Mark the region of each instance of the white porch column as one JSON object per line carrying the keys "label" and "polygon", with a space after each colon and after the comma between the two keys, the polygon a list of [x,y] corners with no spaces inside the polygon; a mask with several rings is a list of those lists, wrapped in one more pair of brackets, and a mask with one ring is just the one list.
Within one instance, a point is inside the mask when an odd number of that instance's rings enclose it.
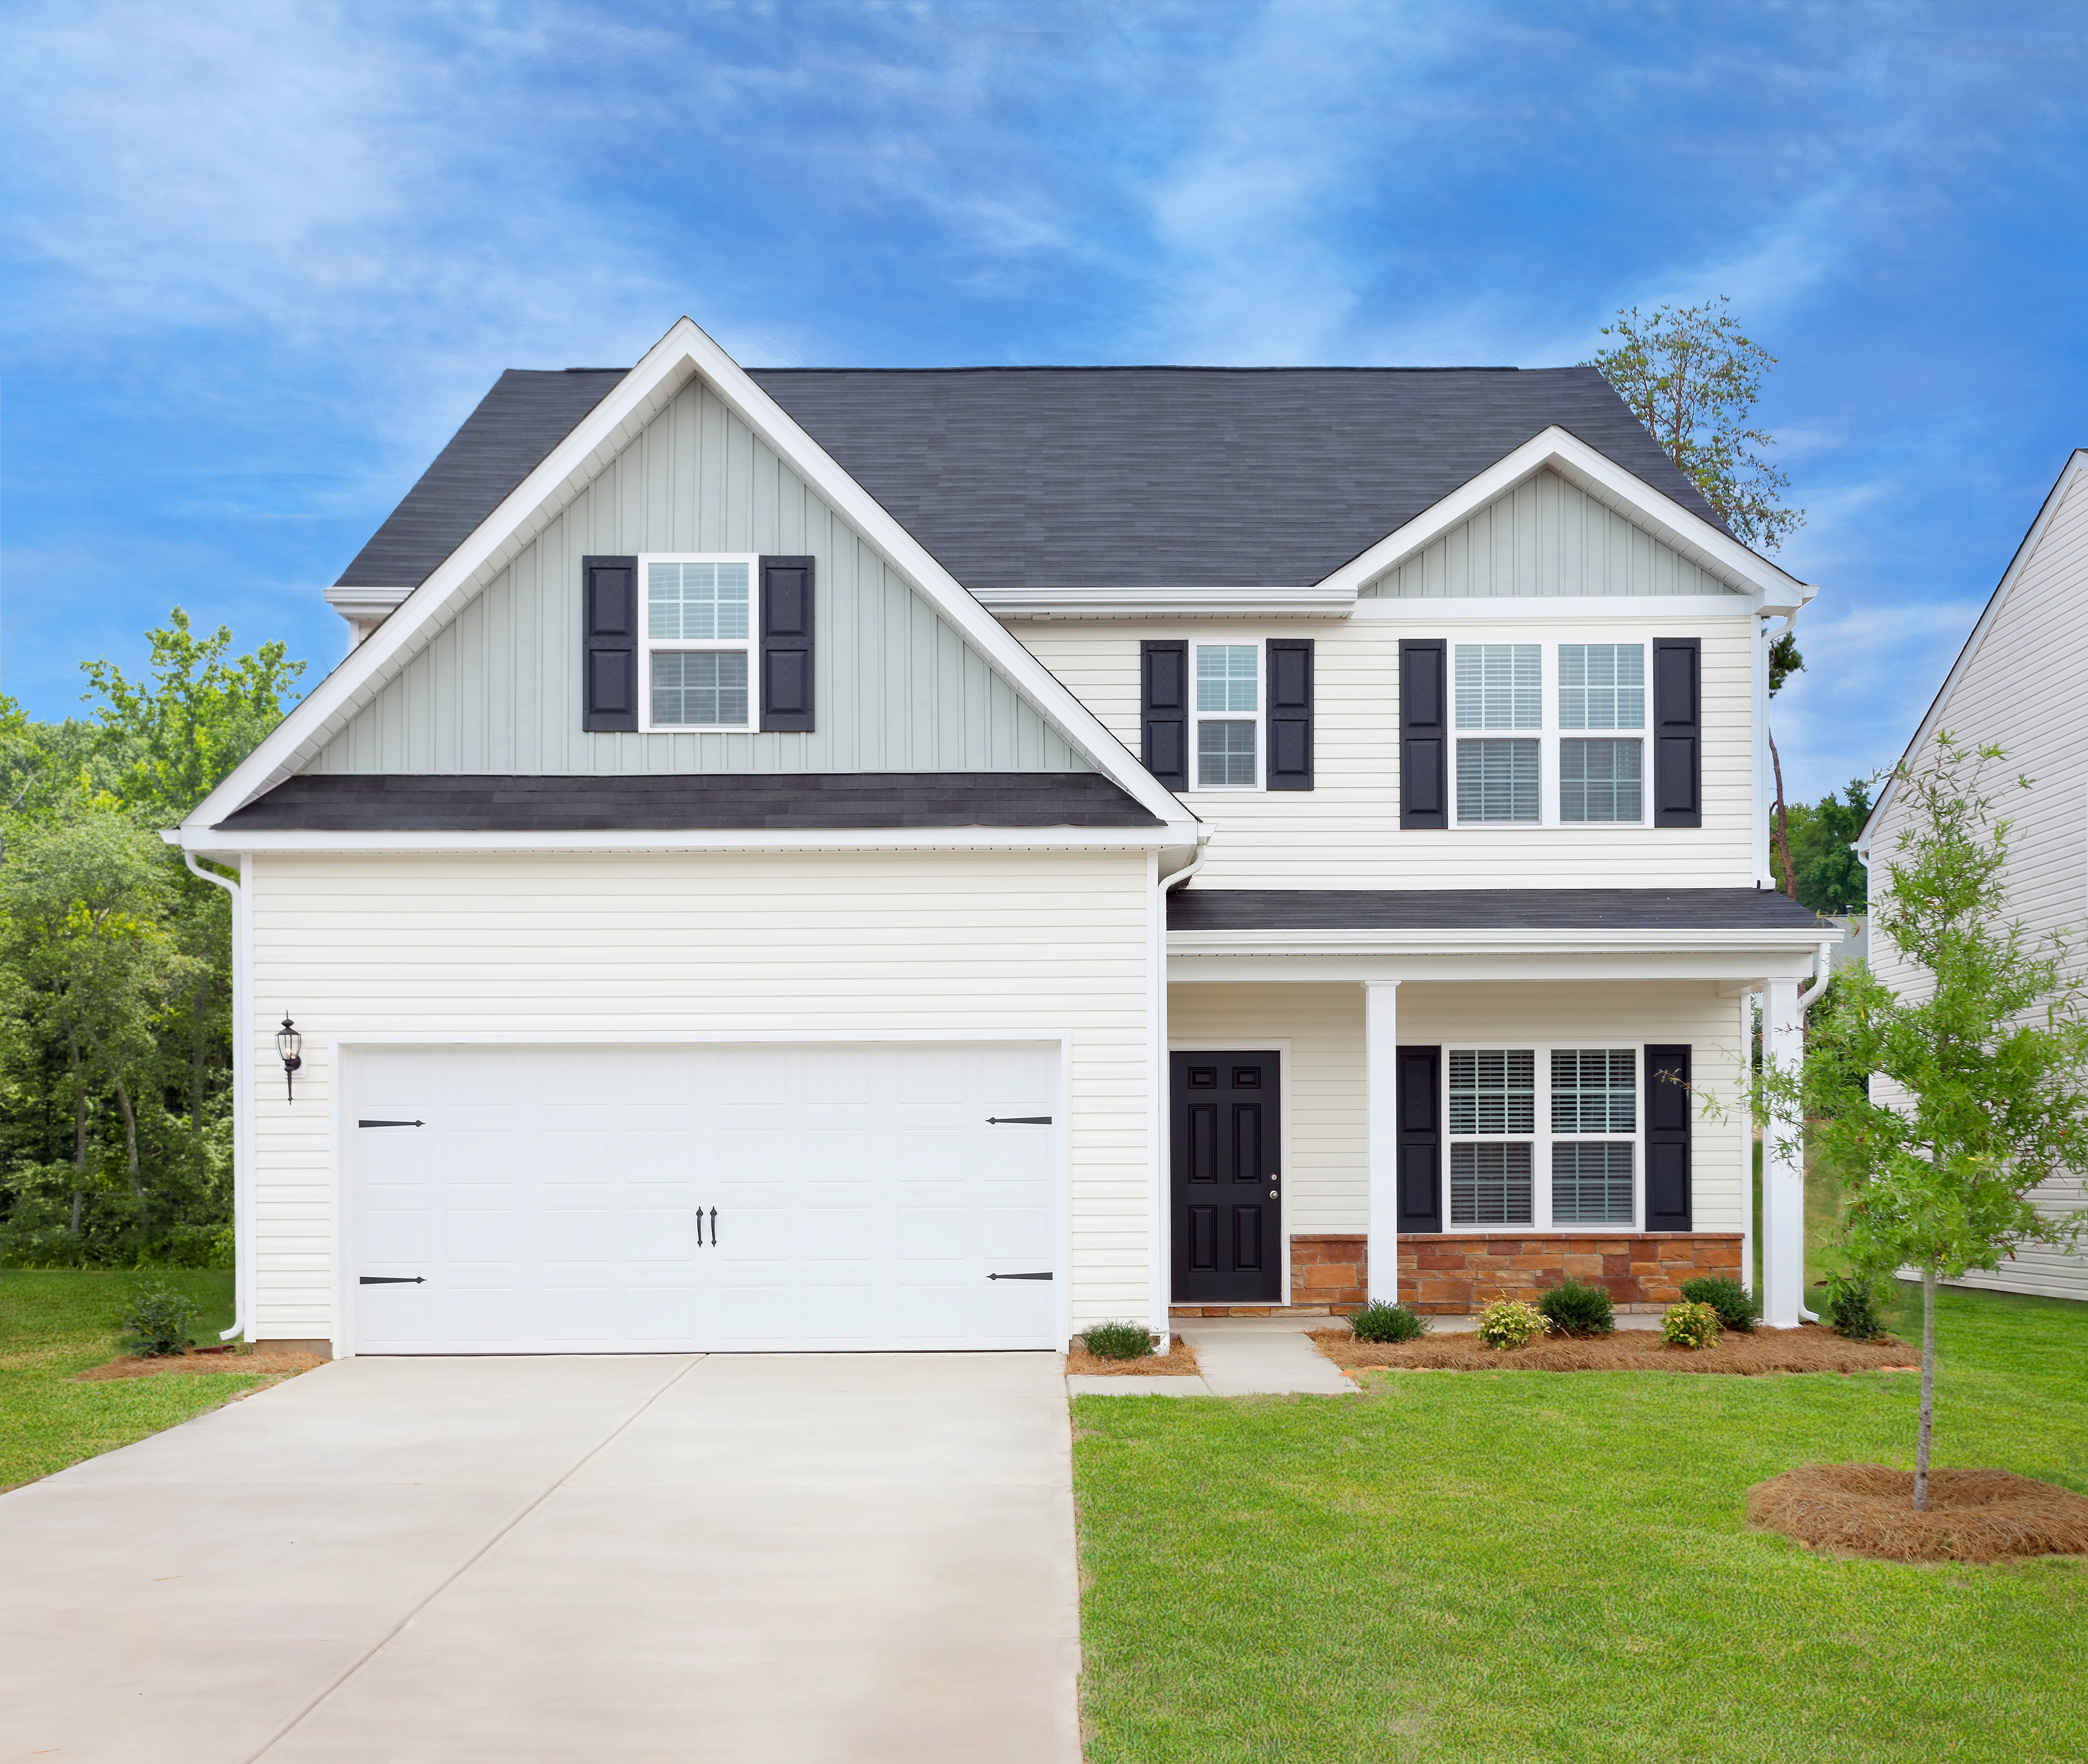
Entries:
{"label": "white porch column", "polygon": [[1397,981],[1364,981],[1367,1203],[1367,1295],[1371,1300],[1393,1303],[1398,1299],[1397,1089]]}
{"label": "white porch column", "polygon": [[[1804,1184],[1802,1151],[1780,1142],[1795,1141],[1799,1124],[1787,1108],[1772,1114],[1764,1128],[1761,1225],[1764,1322],[1774,1329],[1799,1326],[1803,1294],[1804,1235]],[[1774,1061],[1785,1073],[1796,1073],[1803,1060],[1802,1018],[1798,1005],[1799,983],[1795,979],[1770,979],[1764,991],[1763,1028],[1765,1062]]]}

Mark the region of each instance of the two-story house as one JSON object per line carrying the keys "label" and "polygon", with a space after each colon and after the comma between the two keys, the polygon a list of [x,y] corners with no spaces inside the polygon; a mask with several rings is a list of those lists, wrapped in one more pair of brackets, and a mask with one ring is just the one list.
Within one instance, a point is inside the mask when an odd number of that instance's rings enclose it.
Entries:
{"label": "two-story house", "polygon": [[[2039,940],[2065,932],[2077,960],[2088,921],[2088,699],[2079,685],[2088,656],[2088,448],[2072,452],[1902,757],[1902,766],[1916,770],[1929,764],[1939,730],[1975,746],[2000,745],[2006,757],[1987,789],[2011,827],[2009,861],[2004,877],[2009,914]],[[2088,1252],[2035,1244],[1990,1271],[1969,1274],[1960,1284],[2088,1300]],[[1856,846],[1869,871],[1874,904],[1889,891],[1889,867],[1910,823],[1906,794],[1888,780]],[[1880,932],[1868,937],[1872,970],[1894,990],[1917,994],[1927,980]],[[2079,1173],[2046,1184],[2035,1198],[2048,1215],[2070,1213],[2088,1204],[2088,1187]],[[2026,791],[2014,787],[2018,775],[2030,781]]]}
{"label": "two-story house", "polygon": [[[1765,885],[1765,640],[1812,592],[1733,539],[1593,370],[744,370],[684,319],[631,370],[506,374],[328,594],[357,639],[340,665],[179,829],[186,851],[236,871],[240,1315],[247,1334],[355,1352],[1052,1347],[1091,1321],[1222,1308],[1350,1307],[1370,1293],[1447,1312],[1576,1274],[1650,1306],[1694,1270],[1751,1270],[1750,995],[1765,989],[1777,1036],[1835,932]],[[1797,1320],[1797,1174],[1771,1160],[1763,1235],[1770,1319]]]}

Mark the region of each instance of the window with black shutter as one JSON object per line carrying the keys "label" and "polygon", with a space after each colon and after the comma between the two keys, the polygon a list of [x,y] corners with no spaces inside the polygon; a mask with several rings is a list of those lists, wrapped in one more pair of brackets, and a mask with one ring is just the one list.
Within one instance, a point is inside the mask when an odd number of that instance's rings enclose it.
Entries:
{"label": "window with black shutter", "polygon": [[815,727],[814,684],[814,645],[815,559],[809,556],[763,556],[759,560],[759,656],[760,722],[763,730],[811,732]]}
{"label": "window with black shutter", "polygon": [[1442,1227],[1440,1192],[1441,1137],[1441,1048],[1435,1047],[1401,1047],[1397,1049],[1396,1082],[1398,1229],[1401,1233],[1441,1231]]}
{"label": "window with black shutter", "polygon": [[1401,827],[1406,829],[1436,829],[1448,827],[1446,644],[1444,640],[1401,640],[1399,649]]}
{"label": "window with black shutter", "polygon": [[1658,828],[1694,828],[1701,826],[1701,639],[1655,639],[1653,643],[1654,821]]}
{"label": "window with black shutter", "polygon": [[1141,643],[1142,761],[1160,784],[1174,790],[1188,788],[1188,732],[1189,714],[1188,647],[1186,641],[1147,641]]}
{"label": "window with black shutter", "polygon": [[1267,754],[1265,786],[1269,790],[1311,790],[1314,781],[1313,696],[1314,642],[1311,640],[1270,640],[1267,644]]}
{"label": "window with black shutter", "polygon": [[635,731],[639,726],[638,559],[635,556],[588,556],[583,558],[582,726],[585,731]]}
{"label": "window with black shutter", "polygon": [[1686,1045],[1648,1045],[1645,1049],[1645,1229],[1650,1231],[1685,1231],[1692,1229],[1691,1139],[1692,1093],[1690,1089],[1691,1048]]}

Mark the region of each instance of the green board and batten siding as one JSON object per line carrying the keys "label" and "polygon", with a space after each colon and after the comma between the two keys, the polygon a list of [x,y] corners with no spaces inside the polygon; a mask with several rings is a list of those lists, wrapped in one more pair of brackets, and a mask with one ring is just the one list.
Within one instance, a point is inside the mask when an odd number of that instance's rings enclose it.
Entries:
{"label": "green board and batten siding", "polygon": [[[322,751],[308,769],[316,773],[522,775],[888,771],[1090,771],[1089,763],[700,382],[693,382]],[[580,559],[650,551],[733,551],[811,555],[817,559],[816,730],[806,733],[689,734],[585,733],[580,725]]]}
{"label": "green board and batten siding", "polygon": [[1366,597],[1472,597],[1604,595],[1710,595],[1731,592],[1718,580],[1552,471],[1539,473],[1359,591]]}

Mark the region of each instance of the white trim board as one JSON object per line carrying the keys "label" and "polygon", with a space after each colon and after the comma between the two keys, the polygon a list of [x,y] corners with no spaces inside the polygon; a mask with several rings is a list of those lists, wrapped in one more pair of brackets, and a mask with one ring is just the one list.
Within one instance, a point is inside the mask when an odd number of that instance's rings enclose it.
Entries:
{"label": "white trim board", "polygon": [[1208,826],[1178,823],[1158,827],[1122,828],[1068,827],[771,830],[607,831],[233,831],[188,826],[160,837],[199,855],[451,853],[624,853],[956,850],[965,851],[1169,850],[1201,845],[1210,837]]}
{"label": "white trim board", "polygon": [[1088,760],[1163,821],[1183,818],[1181,807],[1104,725],[704,332],[683,316],[370,636],[353,649],[183,821],[183,828],[208,828],[294,773],[429,641],[436,630],[506,566],[693,379],[701,379],[774,453],[800,476],[933,607],[992,663]]}

